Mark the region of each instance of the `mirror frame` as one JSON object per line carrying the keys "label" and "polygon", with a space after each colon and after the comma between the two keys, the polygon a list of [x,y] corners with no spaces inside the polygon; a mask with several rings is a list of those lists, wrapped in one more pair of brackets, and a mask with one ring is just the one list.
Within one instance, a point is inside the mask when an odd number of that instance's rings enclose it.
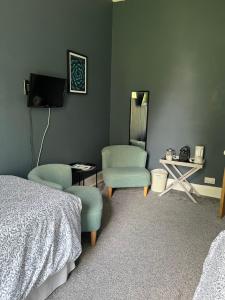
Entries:
{"label": "mirror frame", "polygon": [[148,130],[148,126],[149,110],[150,95],[150,91],[146,90],[140,90],[136,91],[131,91],[130,94],[130,102],[129,119],[129,137],[128,144],[131,145],[130,143],[131,127],[131,107],[132,93],[134,92],[139,93],[137,92],[148,93],[148,100],[147,109],[146,126],[146,137],[145,146],[144,150],[146,150],[147,146],[148,134],[147,136]]}

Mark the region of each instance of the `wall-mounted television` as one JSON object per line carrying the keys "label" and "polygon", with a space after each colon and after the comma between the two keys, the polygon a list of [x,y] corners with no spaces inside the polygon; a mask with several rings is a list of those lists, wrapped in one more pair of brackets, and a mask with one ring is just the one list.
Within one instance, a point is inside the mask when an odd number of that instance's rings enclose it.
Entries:
{"label": "wall-mounted television", "polygon": [[64,79],[53,77],[43,75],[33,74],[34,73],[30,74],[29,90],[28,99],[28,107],[47,107],[45,108],[54,107],[62,107],[63,105],[64,94],[65,90],[65,86],[66,80]]}

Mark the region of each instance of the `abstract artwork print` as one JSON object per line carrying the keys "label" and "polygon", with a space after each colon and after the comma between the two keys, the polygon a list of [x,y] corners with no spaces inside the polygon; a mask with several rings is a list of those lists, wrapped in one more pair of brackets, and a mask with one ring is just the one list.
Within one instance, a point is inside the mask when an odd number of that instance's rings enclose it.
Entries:
{"label": "abstract artwork print", "polygon": [[67,58],[68,64],[68,92],[70,93],[74,93],[87,94],[87,57],[83,55],[75,53],[75,52],[68,50]]}

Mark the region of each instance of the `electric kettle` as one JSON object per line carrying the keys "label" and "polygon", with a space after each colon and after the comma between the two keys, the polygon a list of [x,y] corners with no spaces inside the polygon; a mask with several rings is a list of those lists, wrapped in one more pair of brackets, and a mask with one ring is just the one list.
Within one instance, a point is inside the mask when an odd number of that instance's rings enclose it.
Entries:
{"label": "electric kettle", "polygon": [[201,164],[203,164],[204,148],[204,146],[199,146],[201,145],[195,147],[195,152],[194,163]]}

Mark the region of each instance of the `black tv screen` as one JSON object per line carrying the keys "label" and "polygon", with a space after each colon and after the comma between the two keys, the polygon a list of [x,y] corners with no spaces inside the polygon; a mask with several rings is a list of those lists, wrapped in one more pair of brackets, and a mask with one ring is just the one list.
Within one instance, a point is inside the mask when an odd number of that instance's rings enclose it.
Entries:
{"label": "black tv screen", "polygon": [[28,101],[28,107],[61,107],[63,106],[63,102],[65,87],[65,79],[58,78],[35,74],[30,74],[30,83]]}

